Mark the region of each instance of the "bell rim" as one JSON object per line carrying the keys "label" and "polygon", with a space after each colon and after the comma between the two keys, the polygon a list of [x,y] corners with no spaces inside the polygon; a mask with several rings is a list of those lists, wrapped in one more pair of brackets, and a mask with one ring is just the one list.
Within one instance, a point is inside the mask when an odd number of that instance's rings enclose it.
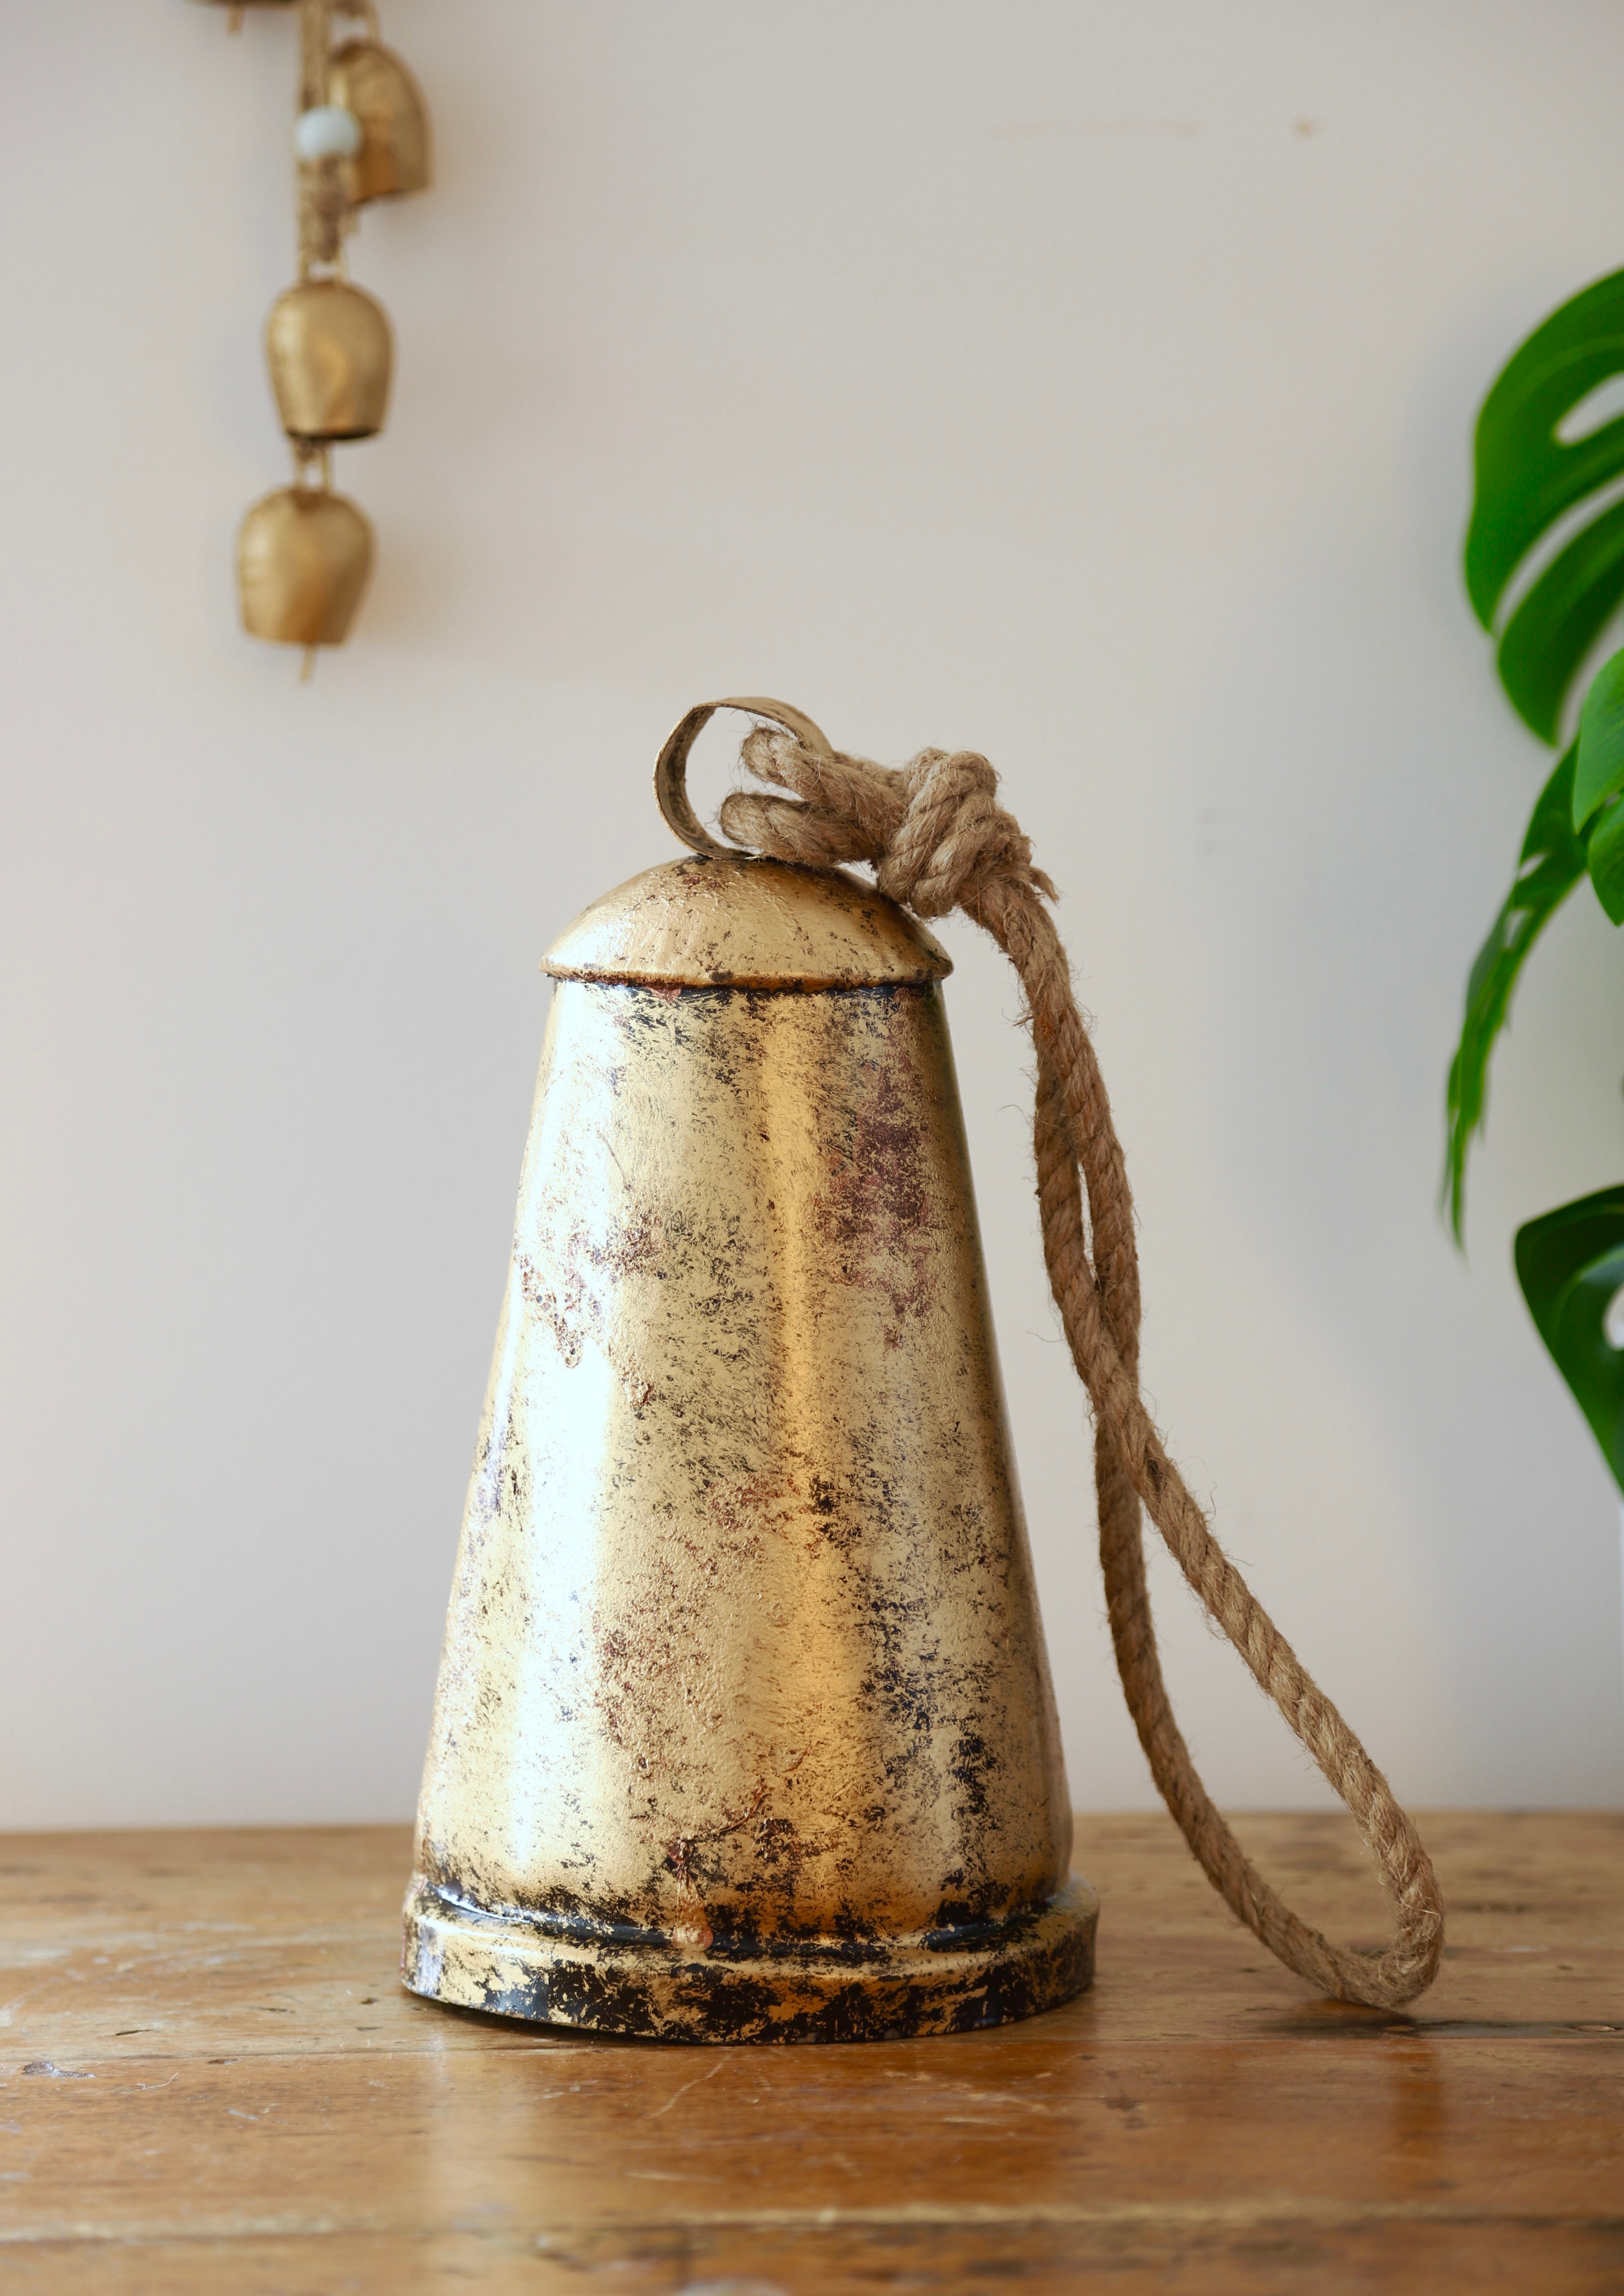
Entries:
{"label": "bell rim", "polygon": [[699,1951],[669,1939],[644,1942],[610,1935],[590,1938],[478,1910],[415,1875],[403,1909],[402,1984],[420,1997],[521,2022],[691,2044],[777,2044],[890,2040],[981,2030],[1025,2020],[1073,1999],[1092,1984],[1100,1899],[1076,1874],[1049,1898],[1000,1922],[893,1938],[783,1940],[754,1954],[726,1947]]}

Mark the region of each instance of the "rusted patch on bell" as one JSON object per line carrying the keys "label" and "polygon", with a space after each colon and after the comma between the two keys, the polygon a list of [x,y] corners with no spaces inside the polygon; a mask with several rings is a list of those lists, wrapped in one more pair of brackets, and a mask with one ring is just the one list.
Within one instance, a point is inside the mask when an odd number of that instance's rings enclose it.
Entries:
{"label": "rusted patch on bell", "polygon": [[914,1017],[902,994],[879,1005],[886,1038],[881,1056],[858,1062],[850,1079],[849,1135],[831,1148],[827,1183],[812,1205],[815,1229],[841,1281],[872,1288],[890,1305],[886,1344],[899,1346],[903,1322],[928,1312],[933,1250],[944,1218],[932,1193],[928,1136],[931,1115],[913,1054]]}

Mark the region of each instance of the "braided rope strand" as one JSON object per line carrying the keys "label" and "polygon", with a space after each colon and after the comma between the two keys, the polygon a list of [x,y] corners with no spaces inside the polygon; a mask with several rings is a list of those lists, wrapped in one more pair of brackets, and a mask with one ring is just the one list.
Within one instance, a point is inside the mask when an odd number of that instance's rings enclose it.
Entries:
{"label": "braided rope strand", "polygon": [[[996,802],[997,773],[980,755],[926,750],[900,770],[840,753],[821,757],[783,732],[759,726],[742,745],[745,766],[787,797],[756,789],[734,791],[721,807],[721,827],[737,843],[804,866],[872,864],[880,890],[926,918],[960,909],[988,931],[1016,968],[1038,1058],[1034,1140],[1046,1266],[1072,1357],[1094,1411],[1100,1549],[1113,1645],[1128,1704],[1157,1785],[1197,1860],[1231,1908],[1285,1964],[1335,1998],[1391,2010],[1414,1999],[1432,1981],[1442,1955],[1445,1915],[1432,1867],[1413,1824],[1360,1742],[1298,1660],[1218,1543],[1148,1414],[1138,1384],[1140,1285],[1131,1192],[1096,1057],[1073,993],[1069,961],[1045,902],[1056,897],[1016,821]],[[1190,1586],[1349,1810],[1396,1910],[1395,1942],[1374,1956],[1333,1942],[1301,1920],[1252,1866],[1202,1784],[1173,1714],[1161,1666],[1145,1576],[1141,1511],[1149,1514]]]}

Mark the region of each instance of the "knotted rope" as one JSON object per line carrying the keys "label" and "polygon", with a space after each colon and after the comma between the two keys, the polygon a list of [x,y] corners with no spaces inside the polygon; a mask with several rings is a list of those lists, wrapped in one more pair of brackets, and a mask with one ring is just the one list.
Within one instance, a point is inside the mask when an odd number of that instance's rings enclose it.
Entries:
{"label": "knotted rope", "polygon": [[[1020,974],[1038,1056],[1035,1146],[1046,1262],[1070,1350],[1093,1406],[1100,1544],[1111,1634],[1126,1697],[1156,1783],[1195,1857],[1233,1911],[1289,1966],[1334,1997],[1390,2010],[1415,1998],[1433,1979],[1441,1956],[1445,1917],[1431,1865],[1412,1824],[1353,1732],[1309,1677],[1218,1545],[1146,1411],[1138,1383],[1139,1280],[1131,1195],[1103,1079],[1072,990],[1069,962],[1045,902],[1056,897],[1016,821],[996,803],[997,773],[980,755],[926,750],[900,770],[841,754],[820,755],[789,734],[759,726],[742,745],[745,765],[792,796],[736,791],[721,807],[721,826],[735,842],[802,865],[872,863],[879,889],[925,918],[959,908],[991,934]],[[1397,1910],[1397,1939],[1374,1956],[1333,1943],[1301,1920],[1253,1867],[1202,1785],[1169,1707],[1149,1605],[1140,1519],[1144,1507],[1190,1585],[1350,1811]]]}

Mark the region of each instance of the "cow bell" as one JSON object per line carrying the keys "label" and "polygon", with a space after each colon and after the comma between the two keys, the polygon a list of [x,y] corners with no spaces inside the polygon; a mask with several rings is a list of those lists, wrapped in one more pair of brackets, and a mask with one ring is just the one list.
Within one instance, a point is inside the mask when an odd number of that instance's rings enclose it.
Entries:
{"label": "cow bell", "polygon": [[[513,1249],[455,1574],[405,1916],[404,1980],[421,1996],[521,2019],[701,2042],[870,2038],[991,2026],[1062,2002],[1090,1981],[1097,1900],[1068,1874],[1071,1830],[1060,1738],[1005,1414],[942,990],[950,961],[927,930],[864,881],[724,851],[698,827],[681,789],[681,763],[704,710],[691,713],[661,761],[667,817],[699,850],[634,878],[584,912],[544,960],[554,986],[521,1186]],[[783,704],[741,705],[816,735]]]}
{"label": "cow bell", "polygon": [[364,138],[359,152],[345,163],[346,191],[351,206],[425,188],[430,181],[428,119],[421,91],[403,60],[380,43],[367,37],[343,42],[329,57],[326,102],[349,111],[360,121]]}
{"label": "cow bell", "polygon": [[296,486],[276,490],[250,509],[240,532],[238,549],[239,589],[243,625],[251,636],[306,647],[338,645],[346,638],[372,565],[373,540],[371,524],[353,502],[324,489]]}
{"label": "cow bell", "polygon": [[331,444],[373,436],[383,427],[391,375],[392,343],[388,318],[381,305],[362,291],[337,278],[305,279],[279,298],[267,319],[266,335],[267,364],[283,429],[292,439],[315,444]]}

